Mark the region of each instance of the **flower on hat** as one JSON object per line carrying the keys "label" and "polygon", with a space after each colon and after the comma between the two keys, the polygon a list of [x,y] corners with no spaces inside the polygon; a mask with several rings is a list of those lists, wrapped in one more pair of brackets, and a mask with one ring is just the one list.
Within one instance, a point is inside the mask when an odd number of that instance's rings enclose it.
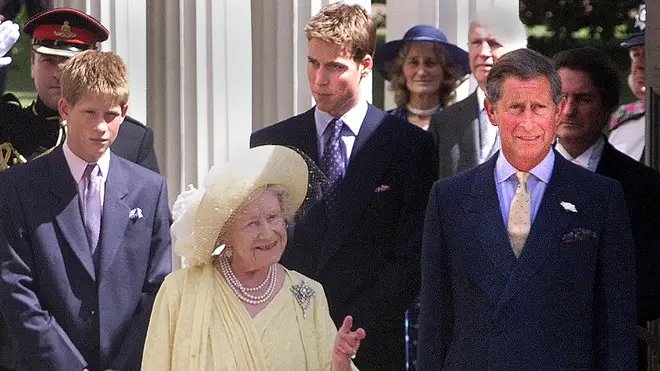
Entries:
{"label": "flower on hat", "polygon": [[172,216],[174,220],[170,230],[174,240],[174,251],[184,259],[184,266],[197,265],[202,263],[207,259],[195,250],[194,234],[195,220],[195,215],[208,185],[216,174],[216,168],[212,167],[209,171],[204,180],[202,186],[198,189],[191,184],[189,184],[188,188],[179,194],[172,208]]}

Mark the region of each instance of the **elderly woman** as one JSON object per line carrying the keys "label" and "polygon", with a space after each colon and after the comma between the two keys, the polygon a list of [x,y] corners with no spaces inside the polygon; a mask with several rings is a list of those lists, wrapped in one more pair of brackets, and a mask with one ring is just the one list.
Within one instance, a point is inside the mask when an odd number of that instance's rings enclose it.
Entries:
{"label": "elderly woman", "polygon": [[294,150],[279,146],[264,146],[249,150],[235,161],[209,173],[204,189],[192,189],[179,196],[173,210],[176,220],[172,227],[177,252],[184,257],[187,268],[176,271],[167,277],[156,298],[145,345],[142,370],[348,370],[365,334],[363,329],[351,330],[352,320],[348,315],[338,332],[330,318],[323,289],[320,284],[294,271],[289,271],[278,263],[287,244],[286,226],[307,196],[309,171],[306,161]]}
{"label": "elderly woman", "polygon": [[468,53],[455,45],[450,43],[442,31],[432,26],[426,25],[417,25],[408,30],[402,39],[391,41],[383,45],[376,53],[375,64],[380,73],[390,82],[390,89],[394,91],[397,108],[389,112],[402,118],[426,130],[430,123],[430,116],[455,101],[455,88],[462,82],[463,77],[469,73]]}

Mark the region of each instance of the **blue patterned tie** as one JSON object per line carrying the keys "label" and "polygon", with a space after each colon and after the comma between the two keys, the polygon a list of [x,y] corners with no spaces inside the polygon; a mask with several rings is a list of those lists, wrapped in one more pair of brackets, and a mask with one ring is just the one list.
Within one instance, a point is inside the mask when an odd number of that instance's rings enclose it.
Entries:
{"label": "blue patterned tie", "polygon": [[93,254],[97,246],[100,234],[101,214],[100,189],[102,180],[99,173],[99,168],[97,164],[88,164],[83,174],[82,180],[84,183],[83,210],[84,224],[88,242]]}
{"label": "blue patterned tie", "polygon": [[344,123],[336,118],[327,125],[331,132],[329,139],[325,144],[320,164],[320,168],[326,175],[329,183],[325,191],[324,201],[327,208],[330,209],[335,205],[339,185],[345,174],[345,157],[346,157],[344,144],[341,140],[341,133]]}

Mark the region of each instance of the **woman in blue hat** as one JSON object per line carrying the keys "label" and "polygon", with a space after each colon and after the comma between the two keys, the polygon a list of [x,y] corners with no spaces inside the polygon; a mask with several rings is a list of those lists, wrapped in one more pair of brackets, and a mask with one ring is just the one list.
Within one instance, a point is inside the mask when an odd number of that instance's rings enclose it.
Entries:
{"label": "woman in blue hat", "polygon": [[455,89],[469,72],[468,53],[450,42],[442,31],[430,25],[417,25],[408,30],[402,39],[391,41],[383,45],[376,53],[374,62],[378,70],[390,83],[390,88],[395,94],[395,101],[397,108],[388,112],[404,119],[426,130],[430,123],[430,116],[455,100]]}

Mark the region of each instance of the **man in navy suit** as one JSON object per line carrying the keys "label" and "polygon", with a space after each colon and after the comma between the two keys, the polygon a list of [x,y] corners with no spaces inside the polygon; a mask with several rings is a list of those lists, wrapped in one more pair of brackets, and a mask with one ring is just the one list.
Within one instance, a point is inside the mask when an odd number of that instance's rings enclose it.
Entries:
{"label": "man in navy suit", "polygon": [[[637,300],[637,324],[646,328],[646,322],[660,319],[660,173],[629,157],[610,144],[602,133],[603,128],[609,123],[611,113],[617,108],[620,90],[618,68],[615,62],[602,50],[593,48],[578,48],[560,52],[552,58],[562,81],[562,90],[566,97],[566,103],[557,130],[557,139],[556,150],[564,157],[572,162],[597,173],[615,179],[621,183],[625,197],[635,245]],[[638,369],[646,369],[646,346],[641,346]]]}
{"label": "man in navy suit", "polygon": [[250,146],[269,144],[289,145],[300,149],[319,165],[329,178],[323,201],[317,203],[295,226],[293,237],[282,258],[284,265],[311,277],[323,284],[328,300],[331,315],[338,327],[346,315],[352,315],[356,326],[363,327],[367,334],[355,361],[358,368],[370,370],[404,370],[404,312],[419,291],[419,261],[424,208],[432,182],[437,178],[437,166],[431,137],[426,132],[367,103],[359,92],[359,82],[371,72],[375,45],[375,25],[361,6],[335,3],[323,8],[306,26],[309,49],[307,69],[310,88],[317,105],[308,111],[253,133]]}
{"label": "man in navy suit", "polygon": [[634,247],[623,192],[619,183],[572,164],[552,150],[555,126],[559,121],[565,102],[562,97],[561,80],[548,58],[528,49],[521,49],[506,54],[495,63],[487,78],[485,105],[490,121],[499,128],[502,149],[495,157],[480,166],[434,184],[426,215],[423,244],[419,352],[419,370],[448,370],[635,369],[636,356]]}
{"label": "man in navy suit", "polygon": [[61,81],[62,97],[59,102],[59,111],[69,130],[65,144],[42,157],[0,173],[0,232],[3,236],[0,253],[0,309],[9,335],[15,346],[14,361],[3,360],[5,367],[21,370],[139,370],[144,339],[155,295],[166,274],[171,271],[171,251],[166,183],[161,175],[117,156],[109,149],[127,112],[128,92],[127,71],[123,61],[115,53],[90,50],[78,54],[64,63]]}

